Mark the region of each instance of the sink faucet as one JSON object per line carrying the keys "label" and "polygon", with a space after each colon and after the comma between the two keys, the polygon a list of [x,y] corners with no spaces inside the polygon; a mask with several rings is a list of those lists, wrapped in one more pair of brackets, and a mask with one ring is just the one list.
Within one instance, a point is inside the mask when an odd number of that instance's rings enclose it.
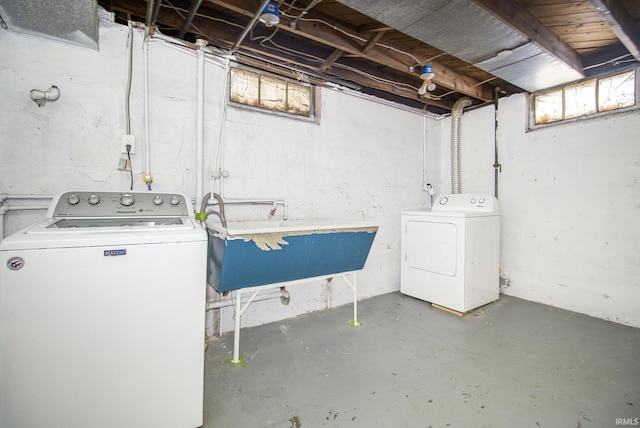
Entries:
{"label": "sink faucet", "polygon": [[[220,219],[223,227],[227,229],[227,223],[224,208],[224,203],[222,198],[219,194],[210,192],[205,195],[202,202],[201,212],[204,212],[216,214]],[[209,200],[212,197],[217,200],[219,207],[218,212],[211,210],[206,212],[206,207],[209,201]]]}

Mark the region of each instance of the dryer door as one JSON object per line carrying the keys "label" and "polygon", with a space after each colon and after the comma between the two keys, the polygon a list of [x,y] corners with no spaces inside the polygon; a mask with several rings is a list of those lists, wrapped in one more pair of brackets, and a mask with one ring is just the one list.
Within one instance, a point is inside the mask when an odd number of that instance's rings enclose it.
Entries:
{"label": "dryer door", "polygon": [[457,256],[457,228],[455,224],[423,221],[408,221],[406,225],[406,260],[409,267],[452,277],[456,276]]}

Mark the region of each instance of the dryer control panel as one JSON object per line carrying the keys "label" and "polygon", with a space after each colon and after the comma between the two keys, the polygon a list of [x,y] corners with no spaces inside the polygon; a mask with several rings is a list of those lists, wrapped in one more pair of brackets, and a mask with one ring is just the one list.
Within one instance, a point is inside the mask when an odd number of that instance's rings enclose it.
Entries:
{"label": "dryer control panel", "polygon": [[484,212],[499,213],[499,207],[497,199],[492,194],[444,194],[436,197],[432,207],[432,211],[463,211]]}

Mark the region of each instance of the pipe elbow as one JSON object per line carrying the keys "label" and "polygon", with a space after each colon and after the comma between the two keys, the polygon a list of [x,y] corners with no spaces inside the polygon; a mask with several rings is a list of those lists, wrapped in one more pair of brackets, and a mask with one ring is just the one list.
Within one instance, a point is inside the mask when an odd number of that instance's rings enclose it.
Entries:
{"label": "pipe elbow", "polygon": [[452,108],[452,117],[457,118],[462,116],[463,110],[464,108],[468,107],[472,104],[472,100],[471,99],[467,97],[463,97],[455,102]]}
{"label": "pipe elbow", "polygon": [[58,87],[53,84],[49,90],[45,91],[34,89],[30,90],[30,96],[31,100],[35,102],[40,108],[45,105],[47,101],[55,101],[59,99],[60,95],[60,91]]}

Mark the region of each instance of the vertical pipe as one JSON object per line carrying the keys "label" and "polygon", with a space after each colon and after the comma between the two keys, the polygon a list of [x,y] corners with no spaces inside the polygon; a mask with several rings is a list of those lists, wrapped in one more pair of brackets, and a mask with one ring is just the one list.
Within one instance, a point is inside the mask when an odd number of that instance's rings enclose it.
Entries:
{"label": "vertical pipe", "polygon": [[242,313],[241,310],[241,304],[242,294],[236,290],[236,302],[235,319],[234,340],[234,344],[232,364],[236,364],[240,363],[239,351],[240,331],[241,324],[240,323]]}
{"label": "vertical pipe", "polygon": [[5,214],[8,210],[8,208],[4,206],[0,205],[0,242],[4,237],[4,222]]}
{"label": "vertical pipe", "polygon": [[144,79],[144,99],[145,121],[145,170],[143,176],[143,180],[150,190],[151,177],[150,160],[150,149],[151,145],[149,139],[149,97],[148,74],[148,38],[145,38],[143,45],[143,63],[144,73],[143,71]]}
{"label": "vertical pipe", "polygon": [[202,202],[203,194],[204,166],[204,58],[204,46],[206,46],[206,41],[199,39],[195,43],[200,47],[197,51],[196,101],[196,190],[196,207],[200,207]]}
{"label": "vertical pipe", "polygon": [[354,313],[354,321],[353,325],[355,326],[359,326],[360,325],[357,318],[357,276],[355,272],[353,275],[353,282],[352,289],[353,287]]}
{"label": "vertical pipe", "polygon": [[460,166],[461,162],[460,157],[461,123],[461,119],[464,107],[469,107],[472,103],[472,99],[465,97],[457,100],[452,109],[451,146],[451,166],[452,188],[452,193],[456,194],[461,193],[461,170]]}
{"label": "vertical pipe", "polygon": [[498,112],[499,94],[500,88],[496,87],[494,90],[494,149],[494,196],[498,199],[499,183],[499,173],[501,170],[501,166],[499,162],[498,151]]}

